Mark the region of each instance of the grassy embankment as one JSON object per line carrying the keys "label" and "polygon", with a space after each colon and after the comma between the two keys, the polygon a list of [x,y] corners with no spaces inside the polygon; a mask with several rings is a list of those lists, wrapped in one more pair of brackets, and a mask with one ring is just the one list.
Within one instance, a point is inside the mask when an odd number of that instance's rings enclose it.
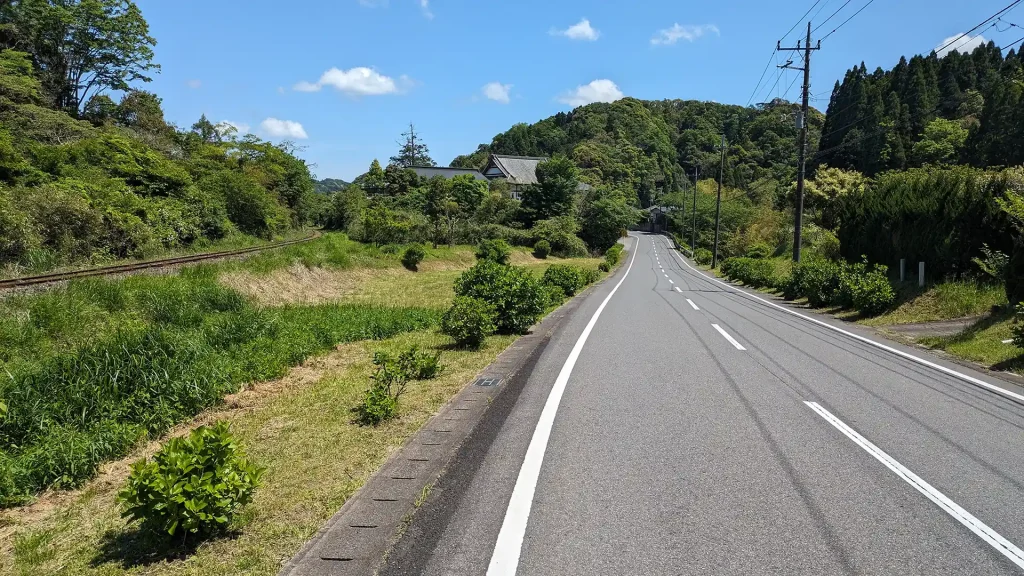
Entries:
{"label": "grassy embankment", "polygon": [[[0,514],[0,574],[273,574],[406,439],[473,376],[516,338],[492,336],[480,352],[453,351],[433,328],[438,316],[453,298],[452,281],[474,261],[471,247],[430,249],[418,273],[401,269],[398,255],[329,236],[315,242],[256,256],[248,260],[196,267],[177,275],[77,282],[48,293],[10,297],[0,302],[0,367],[10,374],[0,395],[10,396],[26,374],[54,374],[54,365],[64,368],[63,378],[42,379],[56,395],[38,395],[49,406],[58,400],[95,410],[93,417],[127,430],[116,450],[91,456],[100,473],[93,480],[73,479],[74,490],[44,492],[35,503]],[[160,441],[139,441],[147,435],[178,434],[196,425],[227,418],[251,455],[268,468],[266,481],[230,536],[205,543],[198,550],[153,556],[158,547],[120,519],[114,499],[133,460],[156,450]],[[402,398],[399,417],[375,429],[357,425],[351,412],[365,389],[373,350],[398,350],[413,344],[442,351],[447,369],[439,379],[415,384]],[[127,370],[152,377],[148,369],[170,365],[169,376],[151,378],[154,386],[128,403],[87,402],[57,385],[83,382],[82,370],[67,374],[68,359],[92,358],[92,367],[108,367],[111,352],[139,350],[128,345],[156,334],[166,346],[161,362],[128,354]],[[48,424],[85,442],[108,438],[110,430],[76,424],[67,414],[47,414]],[[42,425],[13,427],[5,421],[5,433],[16,432],[40,446],[48,446]],[[512,260],[539,273],[558,259],[541,261],[520,250]],[[165,387],[206,381],[211,386],[179,386],[204,392],[198,396],[180,393],[168,404]],[[600,260],[580,259],[578,263],[593,268]],[[12,460],[18,461],[27,450],[14,450]],[[100,464],[121,452],[129,456]],[[15,418],[19,403],[10,401]]]}

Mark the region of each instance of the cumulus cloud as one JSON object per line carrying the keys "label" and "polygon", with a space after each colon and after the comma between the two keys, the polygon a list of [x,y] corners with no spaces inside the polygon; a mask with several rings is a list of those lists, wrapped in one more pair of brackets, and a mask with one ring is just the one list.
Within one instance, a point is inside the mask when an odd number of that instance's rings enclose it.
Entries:
{"label": "cumulus cloud", "polygon": [[197,79],[191,79],[186,82],[186,84],[189,88],[193,89],[197,89],[201,88],[202,84],[202,81]]}
{"label": "cumulus cloud", "polygon": [[216,130],[222,135],[226,135],[233,130],[239,137],[250,132],[250,127],[248,124],[240,122],[235,122],[227,120],[223,120],[215,126]]}
{"label": "cumulus cloud", "polygon": [[561,102],[576,107],[596,102],[613,102],[624,97],[624,95],[615,83],[607,79],[599,79],[564,93],[557,99]]}
{"label": "cumulus cloud", "polygon": [[[946,38],[935,47],[936,53],[939,58],[943,57],[954,50],[960,53],[969,53],[979,46],[984,45],[988,41],[981,35],[972,36],[968,35],[960,39],[961,33],[956,35]],[[941,51],[938,50],[945,46]]]}
{"label": "cumulus cloud", "polygon": [[[317,92],[327,85],[343,93],[356,96],[367,96],[391,94],[398,91],[398,86],[393,79],[367,67],[355,67],[348,70],[341,70],[337,68],[332,68],[324,73],[316,83],[301,81],[292,88],[301,92]],[[403,77],[401,80],[408,80]]]}
{"label": "cumulus cloud", "polygon": [[680,39],[692,42],[710,33],[717,35],[721,34],[716,26],[711,24],[701,25],[682,25],[675,23],[671,28],[660,30],[652,37],[650,41],[652,45],[675,45]]}
{"label": "cumulus cloud", "polygon": [[276,138],[286,138],[299,140],[309,138],[302,125],[298,122],[287,120],[280,120],[276,118],[270,117],[262,122],[260,126],[262,132],[271,137]]}
{"label": "cumulus cloud", "polygon": [[554,29],[550,30],[551,35],[564,36],[573,40],[595,41],[599,38],[600,32],[592,27],[589,19],[583,18],[580,22],[571,26],[564,30]]}
{"label": "cumulus cloud", "polygon": [[434,16],[430,8],[429,4],[429,0],[418,0],[423,14],[427,19],[433,19]]}
{"label": "cumulus cloud", "polygon": [[508,104],[510,101],[510,91],[512,87],[512,84],[502,84],[499,82],[492,82],[485,85],[482,89],[484,96],[489,99],[504,104]]}

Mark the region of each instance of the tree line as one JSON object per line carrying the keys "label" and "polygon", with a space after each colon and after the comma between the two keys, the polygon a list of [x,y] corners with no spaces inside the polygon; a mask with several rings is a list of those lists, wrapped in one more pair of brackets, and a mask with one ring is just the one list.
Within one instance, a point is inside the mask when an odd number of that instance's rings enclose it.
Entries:
{"label": "tree line", "polygon": [[0,5],[0,266],[40,270],[78,261],[147,256],[169,249],[205,243],[239,233],[269,239],[308,220],[313,181],[309,169],[289,143],[275,145],[251,135],[242,136],[226,125],[214,125],[204,116],[187,129],[166,122],[158,95],[137,88],[159,70],[152,53],[156,42],[136,4],[128,0],[17,0]]}

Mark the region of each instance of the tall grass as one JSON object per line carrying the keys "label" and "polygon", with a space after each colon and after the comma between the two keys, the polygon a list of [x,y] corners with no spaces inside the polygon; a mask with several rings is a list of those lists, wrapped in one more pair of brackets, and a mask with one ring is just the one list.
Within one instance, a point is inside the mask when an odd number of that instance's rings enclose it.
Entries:
{"label": "tall grass", "polygon": [[2,301],[0,324],[0,396],[8,405],[7,417],[0,421],[0,505],[12,505],[47,487],[72,487],[91,477],[101,462],[126,454],[141,438],[155,435],[213,405],[248,382],[274,378],[311,355],[343,342],[382,338],[435,325],[440,317],[437,310],[416,308],[392,309],[374,306],[331,304],[258,309],[236,292],[217,284],[215,267],[186,268],[179,276],[141,276],[118,280],[95,280],[72,283],[65,289]]}

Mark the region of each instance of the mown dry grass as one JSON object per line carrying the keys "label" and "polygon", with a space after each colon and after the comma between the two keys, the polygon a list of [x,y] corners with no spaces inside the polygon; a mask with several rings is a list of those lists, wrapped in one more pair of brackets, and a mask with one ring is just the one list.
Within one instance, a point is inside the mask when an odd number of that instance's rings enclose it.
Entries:
{"label": "mown dry grass", "polygon": [[1000,285],[979,283],[974,281],[949,281],[929,287],[922,292],[915,287],[904,288],[901,295],[902,303],[895,309],[879,316],[862,320],[863,324],[874,326],[927,322],[985,315],[996,307],[1005,305],[1007,301],[1004,288]]}
{"label": "mown dry grass", "polygon": [[[205,413],[195,421],[178,429],[178,434],[198,424],[226,418],[252,457],[269,469],[253,504],[245,510],[232,536],[202,544],[195,552],[182,558],[152,558],[146,542],[120,519],[114,499],[131,461],[155,451],[156,443],[141,449],[131,458],[106,465],[103,473],[77,492],[45,496],[35,505],[4,513],[0,535],[0,574],[209,575],[232,574],[273,575],[366,480],[369,476],[435,412],[513,341],[515,337],[491,337],[480,352],[447,351],[447,338],[431,332],[414,332],[381,342],[361,342],[340,346],[336,351],[296,369],[282,380],[261,384],[228,399],[222,409]],[[397,351],[414,344],[429,349],[444,348],[443,360],[447,367],[439,379],[414,383],[402,398],[399,418],[376,428],[356,425],[351,409],[358,404],[367,385],[373,350]]]}

